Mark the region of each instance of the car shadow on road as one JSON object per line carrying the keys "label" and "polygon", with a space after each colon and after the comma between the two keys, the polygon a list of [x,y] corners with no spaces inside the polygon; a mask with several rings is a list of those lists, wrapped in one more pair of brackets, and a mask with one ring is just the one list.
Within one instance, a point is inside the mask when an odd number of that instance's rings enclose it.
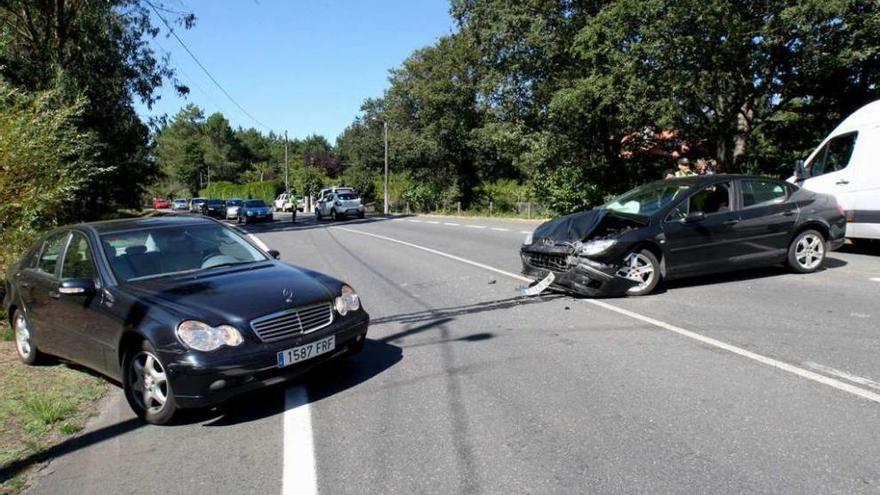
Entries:
{"label": "car shadow on road", "polygon": [[[659,294],[669,290],[674,290],[680,288],[694,287],[730,283],[751,280],[796,275],[793,271],[783,265],[767,267],[753,268],[736,271],[691,277],[665,282],[652,294]],[[826,258],[824,270],[832,270],[846,266],[847,262],[841,259],[830,256]]]}
{"label": "car shadow on road", "polygon": [[366,382],[397,364],[402,358],[403,353],[400,347],[377,340],[367,339],[363,350],[355,356],[334,359],[315,367],[292,381],[241,395],[218,407],[208,410],[183,411],[179,424],[203,423],[204,427],[219,427],[246,423],[283,413],[285,409],[285,390],[292,386],[305,386],[309,403],[316,402]]}

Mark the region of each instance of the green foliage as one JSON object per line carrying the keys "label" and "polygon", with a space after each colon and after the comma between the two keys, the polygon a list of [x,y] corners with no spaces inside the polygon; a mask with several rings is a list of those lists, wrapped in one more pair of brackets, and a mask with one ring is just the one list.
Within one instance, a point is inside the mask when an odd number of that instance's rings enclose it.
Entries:
{"label": "green foliage", "polygon": [[306,166],[297,169],[294,173],[292,183],[295,189],[304,196],[311,195],[316,196],[321,190],[332,182],[331,178],[325,175],[323,171],[315,167],[310,166]]}
{"label": "green foliage", "polygon": [[529,187],[518,183],[517,181],[509,179],[502,179],[495,182],[485,183],[481,187],[479,193],[479,207],[484,210],[488,210],[491,202],[491,208],[493,212],[515,212],[517,209],[517,203],[528,201],[531,195],[531,191]]}
{"label": "green foliage", "polygon": [[0,81],[0,190],[0,244],[4,245],[0,253],[0,267],[5,267],[22,253],[41,231],[62,222],[73,220],[81,203],[78,199],[98,179],[113,170],[98,166],[94,162],[96,140],[93,134],[83,131],[79,126],[86,102],[82,99],[66,105],[58,91],[47,91],[30,94]]}
{"label": "green foliage", "polygon": [[209,186],[199,191],[199,196],[204,198],[227,199],[235,198],[244,199],[261,199],[270,204],[283,189],[283,184],[277,181],[270,181],[241,184],[220,181],[211,183]]}

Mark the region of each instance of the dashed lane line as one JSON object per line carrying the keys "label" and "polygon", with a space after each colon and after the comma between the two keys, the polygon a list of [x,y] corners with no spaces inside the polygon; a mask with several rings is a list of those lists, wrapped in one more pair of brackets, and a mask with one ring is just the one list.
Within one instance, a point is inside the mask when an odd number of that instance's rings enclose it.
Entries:
{"label": "dashed lane line", "polygon": [[[880,404],[880,394],[828,376],[768,357],[704,335],[601,301],[593,299],[584,299],[584,303],[591,304],[702,343],[806,379],[871,401]],[[440,256],[473,266],[523,282],[533,282],[529,278],[451,254],[416,244],[372,233],[343,227],[331,227],[334,229],[387,241]]]}
{"label": "dashed lane line", "polygon": [[318,494],[314,441],[308,395],[306,389],[302,386],[294,386],[287,389],[285,395],[285,411],[283,417],[283,455],[282,478],[282,495],[314,495]]}

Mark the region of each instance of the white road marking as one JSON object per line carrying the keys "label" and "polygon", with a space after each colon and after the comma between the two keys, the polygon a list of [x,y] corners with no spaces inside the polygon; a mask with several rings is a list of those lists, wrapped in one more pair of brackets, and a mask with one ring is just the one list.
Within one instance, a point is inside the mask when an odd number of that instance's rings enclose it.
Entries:
{"label": "white road marking", "polygon": [[422,221],[420,220],[410,219],[406,220],[409,222],[416,223],[422,223]]}
{"label": "white road marking", "polygon": [[870,280],[876,282],[880,282],[880,277],[872,277],[874,278],[870,278]]}
{"label": "white road marking", "polygon": [[804,362],[803,364],[808,367],[824,373],[833,375],[847,380],[856,383],[880,390],[880,382],[875,381],[868,378],[858,376],[820,364],[812,362]]}
{"label": "white road marking", "polygon": [[[585,298],[585,302],[677,334],[726,351],[734,354],[795,375],[863,398],[880,404],[880,394],[853,385],[815,372],[759,354],[686,329],[597,300]],[[408,242],[362,231],[340,227],[332,228],[379,239],[417,249],[483,269],[521,281],[532,282],[529,278],[454,255]]]}
{"label": "white road marking", "polygon": [[533,232],[530,231],[521,231],[518,233],[527,235]]}
{"label": "white road marking", "polygon": [[285,410],[283,420],[283,456],[282,495],[309,495],[318,493],[315,457],[311,419],[308,397],[305,388],[301,386],[294,386],[287,389],[285,395]]}
{"label": "white road marking", "polygon": [[477,229],[483,229],[487,228],[485,226],[477,225],[473,225],[467,224],[469,225],[465,225],[465,227]]}
{"label": "white road marking", "polygon": [[444,225],[451,226],[460,226],[460,224],[456,223],[444,222]]}
{"label": "white road marking", "polygon": [[438,225],[441,223],[437,221],[426,221],[423,223]]}
{"label": "white road marking", "polygon": [[496,231],[507,232],[510,230],[506,228],[492,227],[491,230]]}

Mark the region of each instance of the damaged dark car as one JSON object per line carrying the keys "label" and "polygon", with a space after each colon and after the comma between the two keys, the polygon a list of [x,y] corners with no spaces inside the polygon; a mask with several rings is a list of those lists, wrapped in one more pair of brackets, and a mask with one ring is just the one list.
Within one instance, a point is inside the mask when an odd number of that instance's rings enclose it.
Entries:
{"label": "damaged dark car", "polygon": [[762,177],[738,175],[709,175],[659,181],[640,186],[595,209],[566,216],[544,223],[528,236],[521,248],[523,273],[536,281],[532,293],[548,288],[586,296],[637,296],[651,293],[661,281],[761,266],[785,264],[797,273],[809,273],[823,268],[828,252],[843,245],[846,223],[844,212],[833,196],[812,192],[783,181]]}

